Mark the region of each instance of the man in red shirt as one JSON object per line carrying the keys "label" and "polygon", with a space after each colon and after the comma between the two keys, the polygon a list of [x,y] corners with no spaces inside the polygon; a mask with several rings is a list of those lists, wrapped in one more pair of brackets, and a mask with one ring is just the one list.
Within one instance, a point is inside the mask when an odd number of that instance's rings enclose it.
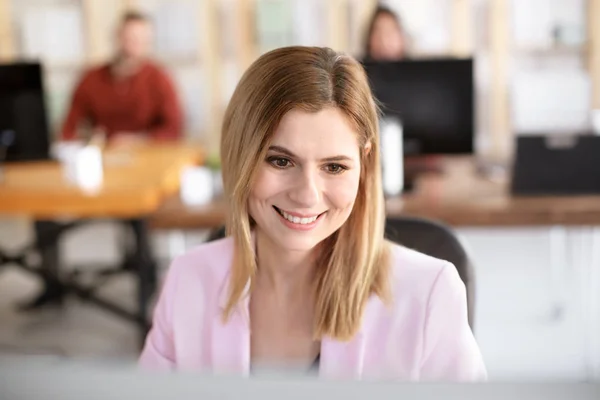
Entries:
{"label": "man in red shirt", "polygon": [[63,126],[61,136],[63,140],[75,139],[79,137],[80,124],[84,122],[95,131],[102,130],[109,141],[126,142],[150,139],[176,139],[181,136],[182,124],[182,113],[179,101],[172,82],[164,70],[149,59],[152,37],[152,31],[150,23],[144,15],[136,12],[128,12],[123,18],[118,31],[118,48],[115,57],[107,64],[93,68],[85,73],[74,93],[71,106]]}
{"label": "man in red shirt", "polygon": [[[164,70],[148,58],[152,37],[151,25],[146,17],[140,13],[130,12],[123,17],[118,32],[118,50],[112,61],[107,64],[93,68],[84,74],[74,93],[71,106],[61,132],[61,139],[66,140],[89,137],[90,132],[81,134],[80,126],[84,123],[93,131],[102,130],[111,144],[130,146],[148,140],[167,140],[180,138],[182,127],[182,112],[173,84]],[[61,303],[64,295],[63,289],[54,284],[56,271],[48,269],[44,279],[45,287],[39,296],[21,305],[21,309],[26,310],[36,309],[45,305]],[[57,264],[56,260],[50,264]]]}

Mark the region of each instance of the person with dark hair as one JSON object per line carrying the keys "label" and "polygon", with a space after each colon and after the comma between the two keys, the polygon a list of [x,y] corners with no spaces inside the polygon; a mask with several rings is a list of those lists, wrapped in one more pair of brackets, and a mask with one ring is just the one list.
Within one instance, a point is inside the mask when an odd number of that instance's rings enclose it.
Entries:
{"label": "person with dark hair", "polygon": [[398,61],[407,57],[408,47],[408,38],[399,16],[390,8],[382,5],[378,5],[373,14],[368,26],[364,49],[364,57],[366,60],[383,61]]}
{"label": "person with dark hair", "polygon": [[61,132],[61,138],[65,140],[77,139],[79,125],[84,122],[94,130],[99,129],[105,133],[107,139],[112,142],[130,143],[151,139],[176,139],[181,136],[182,122],[182,111],[173,83],[166,72],[149,58],[152,39],[152,27],[148,18],[140,12],[130,11],[122,17],[117,33],[117,50],[112,60],[104,65],[95,67],[85,73],[74,93],[71,106]]}

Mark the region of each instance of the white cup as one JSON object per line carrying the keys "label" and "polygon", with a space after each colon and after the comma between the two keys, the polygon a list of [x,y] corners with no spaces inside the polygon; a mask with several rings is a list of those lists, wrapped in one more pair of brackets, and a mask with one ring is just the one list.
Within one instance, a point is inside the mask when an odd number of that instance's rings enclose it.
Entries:
{"label": "white cup", "polygon": [[70,159],[80,150],[84,148],[84,143],[80,141],[69,141],[67,142],[58,142],[54,144],[51,149],[51,155],[57,160],[62,163],[66,163]]}
{"label": "white cup", "polygon": [[214,181],[212,171],[206,167],[187,167],[182,172],[181,177],[180,196],[184,204],[192,206],[199,205],[203,205],[208,203],[213,199],[214,191]]}
{"label": "white cup", "polygon": [[78,186],[84,190],[93,192],[97,190],[102,186],[103,180],[103,170],[102,153],[99,147],[93,146],[86,146],[77,153],[75,165],[75,180]]}
{"label": "white cup", "polygon": [[62,143],[54,147],[53,151],[54,155],[62,164],[64,177],[68,182],[77,186],[85,191],[93,192],[98,190],[102,186],[103,180],[103,171],[102,152],[97,146],[85,146],[81,143],[74,142],[72,143]]}

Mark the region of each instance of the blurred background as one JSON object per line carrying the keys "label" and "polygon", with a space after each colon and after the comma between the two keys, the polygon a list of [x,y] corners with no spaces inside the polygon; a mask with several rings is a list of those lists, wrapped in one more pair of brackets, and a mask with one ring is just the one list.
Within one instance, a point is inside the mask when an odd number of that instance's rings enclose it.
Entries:
{"label": "blurred background", "polygon": [[[451,226],[472,260],[474,289],[474,331],[493,380],[600,380],[600,196],[596,193],[574,193],[514,200],[509,190],[518,137],[593,135],[600,107],[600,0],[393,0],[380,2],[398,14],[409,60],[473,59],[473,147],[443,179],[437,174],[406,197],[390,201],[391,211],[439,220]],[[152,56],[172,80],[184,114],[180,140],[202,149],[203,161],[195,164],[208,165],[218,182],[218,150],[220,122],[227,104],[243,71],[261,54],[273,48],[297,44],[327,46],[364,60],[368,27],[378,2],[373,0],[0,0],[0,64],[36,59],[42,64],[44,97],[50,142],[58,142],[76,85],[87,68],[109,61],[117,49],[116,32],[125,11],[136,10],[149,17],[153,31]],[[0,352],[42,354],[132,362],[140,350],[136,325],[71,296],[62,306],[23,311],[15,305],[39,292],[43,282],[13,265],[21,261],[9,257],[37,237],[31,221],[42,219],[21,207],[19,213],[1,205],[12,194],[9,180],[0,186],[0,247],[6,254],[0,257]],[[218,184],[210,192],[210,201],[185,191],[202,179],[202,170],[192,168],[181,174],[180,191],[175,190],[148,216],[151,251],[163,272],[172,257],[205,240],[210,229],[221,224],[223,211],[218,204]],[[96,221],[66,233],[58,243],[62,271],[71,271],[78,265],[118,263],[122,255],[123,232],[110,213],[91,215]],[[124,273],[100,289],[99,294],[134,308],[137,279]],[[73,213],[65,207],[64,215],[45,213],[44,219],[63,219]],[[598,171],[600,156],[585,171]],[[6,177],[19,166],[8,164]],[[11,199],[24,202],[23,191]],[[599,182],[596,174],[586,181]],[[579,158],[576,153],[562,161]],[[465,179],[476,172],[477,179]]]}

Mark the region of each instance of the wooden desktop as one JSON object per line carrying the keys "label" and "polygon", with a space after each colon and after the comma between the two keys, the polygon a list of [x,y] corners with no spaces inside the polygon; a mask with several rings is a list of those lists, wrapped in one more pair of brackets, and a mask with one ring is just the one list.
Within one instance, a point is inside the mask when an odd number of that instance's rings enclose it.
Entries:
{"label": "wooden desktop", "polygon": [[182,168],[203,162],[203,150],[197,146],[162,143],[158,145],[143,146],[129,149],[107,149],[104,153],[104,177],[102,186],[97,192],[89,193],[66,181],[60,163],[52,161],[30,162],[9,164],[3,167],[3,173],[0,182],[0,214],[13,215],[21,215],[37,219],[53,219],[65,217],[76,218],[120,218],[145,216],[154,212],[161,206],[166,197],[177,192]]}

